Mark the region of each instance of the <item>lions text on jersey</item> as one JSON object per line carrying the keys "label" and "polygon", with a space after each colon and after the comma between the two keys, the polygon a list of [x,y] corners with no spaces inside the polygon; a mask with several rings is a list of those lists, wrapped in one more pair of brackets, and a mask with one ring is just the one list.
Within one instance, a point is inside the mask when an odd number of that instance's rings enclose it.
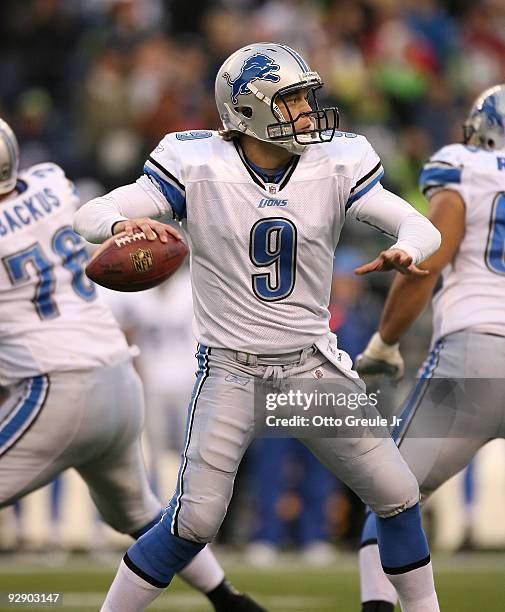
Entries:
{"label": "lions text on jersey", "polygon": [[436,152],[426,164],[420,178],[420,185],[424,194],[429,198],[438,190],[447,189],[459,192],[465,204],[465,234],[455,258],[442,271],[442,283],[433,300],[434,318],[434,340],[453,332],[464,329],[505,335],[505,312],[503,306],[505,295],[505,156],[503,151],[489,151],[481,148],[453,143]]}
{"label": "lions text on jersey", "polygon": [[125,359],[126,343],[111,314],[96,298],[95,286],[85,277],[84,268],[88,258],[82,239],[71,229],[73,217],[78,200],[72,185],[57,165],[47,163],[34,166],[19,174],[16,191],[0,202],[0,385],[6,385],[44,373],[90,368],[112,363],[119,358]]}

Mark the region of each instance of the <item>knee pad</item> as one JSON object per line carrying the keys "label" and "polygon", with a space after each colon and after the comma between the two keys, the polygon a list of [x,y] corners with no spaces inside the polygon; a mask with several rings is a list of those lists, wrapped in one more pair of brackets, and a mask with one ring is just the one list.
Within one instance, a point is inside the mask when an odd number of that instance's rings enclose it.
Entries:
{"label": "knee pad", "polygon": [[202,543],[209,543],[214,539],[224,519],[232,493],[234,476],[214,469],[207,465],[201,464],[189,468],[184,475],[181,486],[181,495],[178,490],[170,503],[166,521],[170,518],[172,531],[175,535],[193,542]]}
{"label": "knee pad", "polygon": [[400,461],[390,461],[380,465],[375,475],[375,485],[378,492],[377,499],[372,508],[376,515],[382,518],[386,518],[391,517],[417,504],[420,496],[418,483],[414,475],[410,470],[404,460],[399,457]]}
{"label": "knee pad", "polygon": [[198,543],[210,543],[215,537],[225,517],[227,508],[227,504],[223,498],[217,495],[212,498],[207,497],[202,500],[198,500],[183,498],[179,514],[176,519],[176,535],[187,540]]}

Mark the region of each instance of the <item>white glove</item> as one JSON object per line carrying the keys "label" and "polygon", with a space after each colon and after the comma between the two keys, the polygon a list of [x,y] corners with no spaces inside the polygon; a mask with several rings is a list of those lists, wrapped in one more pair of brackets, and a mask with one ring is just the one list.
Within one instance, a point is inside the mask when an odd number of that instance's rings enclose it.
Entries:
{"label": "white glove", "polygon": [[367,376],[380,374],[384,374],[395,380],[400,380],[404,374],[404,362],[399,350],[399,343],[391,345],[385,343],[377,331],[372,337],[363,353],[359,354],[356,359],[356,368],[360,376]]}

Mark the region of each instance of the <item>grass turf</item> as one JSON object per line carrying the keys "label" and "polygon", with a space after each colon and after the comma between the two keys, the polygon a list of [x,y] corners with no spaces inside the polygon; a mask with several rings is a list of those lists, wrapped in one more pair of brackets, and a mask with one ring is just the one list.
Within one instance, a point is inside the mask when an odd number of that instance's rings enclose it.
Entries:
{"label": "grass turf", "polygon": [[[292,557],[283,558],[277,565],[264,569],[248,566],[238,557],[228,557],[223,558],[228,577],[242,590],[247,591],[272,612],[359,612],[359,587],[355,555],[342,555],[333,567],[318,568],[305,566]],[[51,557],[30,558],[13,557],[0,560],[0,589],[3,599],[0,611],[11,612],[15,609],[29,609],[25,607],[6,605],[5,593],[9,591],[22,592],[63,592],[63,605],[52,609],[79,612],[98,610],[114,573],[114,567],[103,559],[69,558],[50,567]],[[491,612],[505,610],[505,554],[476,555],[469,554],[454,556],[435,555],[436,578],[442,612]],[[169,590],[148,609],[184,612],[203,612],[212,610],[206,599],[176,579]],[[48,610],[52,608],[36,608]]]}

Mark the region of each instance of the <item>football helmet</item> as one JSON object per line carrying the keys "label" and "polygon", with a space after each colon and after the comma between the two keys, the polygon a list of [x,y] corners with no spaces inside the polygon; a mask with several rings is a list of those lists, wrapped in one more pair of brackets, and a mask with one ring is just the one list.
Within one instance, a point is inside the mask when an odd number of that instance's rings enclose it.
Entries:
{"label": "football helmet", "polygon": [[[315,92],[324,85],[319,75],[311,70],[303,58],[294,50],[284,45],[275,43],[255,43],[242,48],[231,55],[223,64],[216,75],[215,94],[218,111],[225,130],[237,131],[261,140],[281,146],[296,154],[301,154],[307,145],[331,141],[338,126],[339,115],[336,107],[319,108]],[[311,110],[293,117],[284,97],[307,88],[308,100]],[[313,129],[296,132],[295,124],[303,116],[309,117]]]}
{"label": "football helmet", "polygon": [[14,189],[16,185],[19,162],[19,149],[17,140],[11,128],[5,121],[0,118],[0,195],[8,193]]}
{"label": "football helmet", "polygon": [[464,137],[464,143],[474,145],[488,150],[505,149],[505,84],[500,84],[485,90],[477,99],[472,106],[467,119],[463,125]]}

